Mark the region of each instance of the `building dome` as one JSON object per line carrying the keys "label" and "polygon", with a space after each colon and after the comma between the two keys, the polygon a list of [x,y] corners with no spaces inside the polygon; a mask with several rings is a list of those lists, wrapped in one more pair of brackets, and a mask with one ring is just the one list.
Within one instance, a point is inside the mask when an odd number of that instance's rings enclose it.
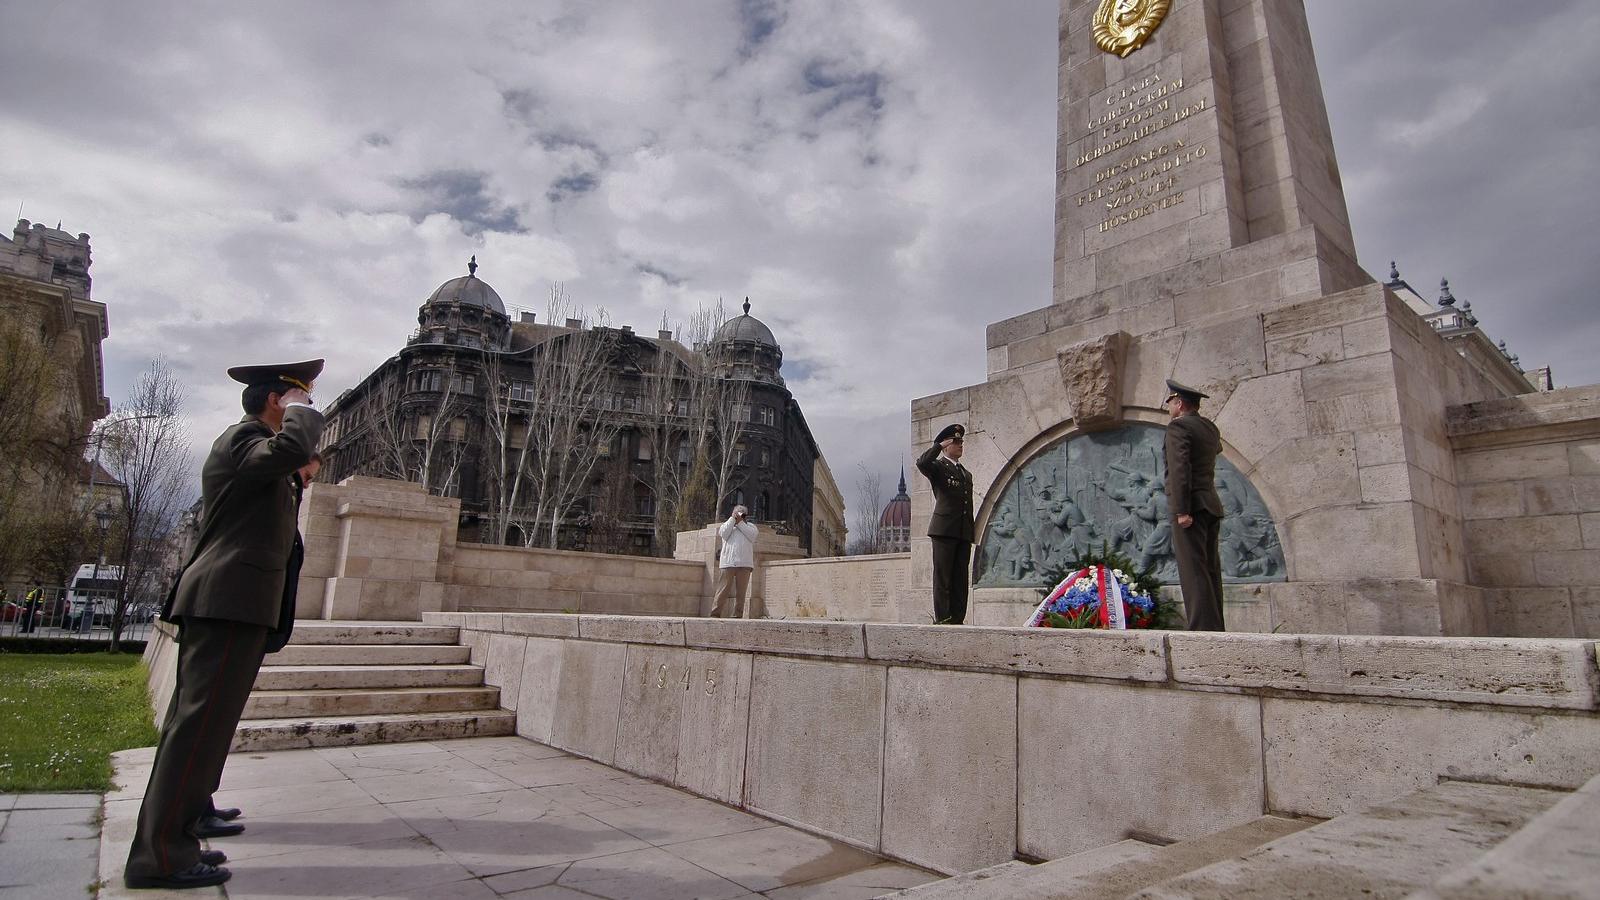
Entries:
{"label": "building dome", "polygon": [[714,344],[721,344],[727,342],[751,342],[775,348],[779,348],[774,335],[764,323],[749,314],[750,304],[747,297],[743,307],[744,314],[728,320],[717,330],[712,339]]}
{"label": "building dome", "polygon": [[424,305],[447,304],[456,304],[479,307],[504,316],[506,312],[505,306],[497,292],[485,282],[474,277],[477,266],[474,255],[468,267],[470,274],[445,281],[428,299]]}
{"label": "building dome", "polygon": [[898,492],[882,510],[879,523],[882,528],[909,528],[911,519],[911,502],[907,492],[904,471],[902,470]]}

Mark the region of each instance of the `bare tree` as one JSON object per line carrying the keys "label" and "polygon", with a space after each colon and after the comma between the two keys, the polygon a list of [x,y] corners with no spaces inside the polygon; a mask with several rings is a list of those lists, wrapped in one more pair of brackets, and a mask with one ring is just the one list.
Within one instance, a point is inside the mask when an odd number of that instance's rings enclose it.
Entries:
{"label": "bare tree", "polygon": [[719,517],[722,506],[735,489],[733,482],[736,468],[743,464],[744,438],[748,432],[753,413],[752,409],[750,384],[745,380],[713,376],[707,391],[707,405],[713,409],[715,417],[713,428],[716,451],[714,473],[715,496],[713,517]]}
{"label": "bare tree", "polygon": [[182,385],[163,360],[157,359],[138,380],[113,425],[100,431],[101,455],[124,483],[122,519],[123,537],[121,551],[122,581],[113,612],[111,650],[117,651],[129,601],[150,592],[160,575],[167,540],[176,524],[189,488],[190,463],[186,431],[180,418],[184,397]]}
{"label": "bare tree", "polygon": [[703,353],[723,319],[722,306],[698,309],[685,329],[679,330],[688,346],[697,348],[680,356],[677,348],[684,345],[661,343],[653,369],[647,374],[640,407],[641,432],[650,445],[652,486],[655,494],[656,547],[664,555],[670,553],[677,533],[700,527],[715,517],[718,494],[713,468],[716,457],[716,419],[719,403],[715,394],[716,380]]}
{"label": "bare tree", "polygon": [[388,374],[367,398],[363,413],[375,451],[380,476],[422,484],[431,494],[443,496],[449,494],[456,482],[466,452],[465,417],[468,406],[462,390],[464,374],[453,366],[447,369],[424,370],[420,377],[436,380],[428,384],[438,399],[402,401],[404,392],[398,372]]}
{"label": "bare tree", "polygon": [[[576,331],[560,333],[532,349],[531,381],[526,386],[521,414],[527,424],[522,447],[516,448],[515,463],[507,466],[500,486],[503,493],[502,513],[508,522],[522,528],[525,546],[559,547],[560,527],[585,496],[600,460],[609,455],[624,424],[613,361],[623,336],[606,325],[605,311],[599,310],[591,327],[580,313],[576,318],[582,323]],[[573,304],[562,286],[555,285],[550,298],[550,321],[570,320]],[[502,431],[508,436],[516,433],[508,426]]]}
{"label": "bare tree", "polygon": [[849,555],[863,555],[881,553],[886,548],[881,518],[883,506],[883,495],[881,474],[868,470],[864,464],[858,463],[858,477],[855,484],[857,501],[855,537],[850,544]]}

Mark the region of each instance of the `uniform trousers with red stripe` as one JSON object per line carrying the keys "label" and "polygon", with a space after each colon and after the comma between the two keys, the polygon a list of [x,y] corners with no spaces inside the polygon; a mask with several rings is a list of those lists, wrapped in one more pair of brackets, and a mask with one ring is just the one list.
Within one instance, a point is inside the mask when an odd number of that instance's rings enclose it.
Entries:
{"label": "uniform trousers with red stripe", "polygon": [[200,844],[189,829],[209,809],[211,793],[219,783],[231,741],[263,659],[267,627],[228,620],[189,617],[181,627],[176,683],[167,719],[164,724],[125,869],[125,876],[167,876],[187,869],[199,862]]}

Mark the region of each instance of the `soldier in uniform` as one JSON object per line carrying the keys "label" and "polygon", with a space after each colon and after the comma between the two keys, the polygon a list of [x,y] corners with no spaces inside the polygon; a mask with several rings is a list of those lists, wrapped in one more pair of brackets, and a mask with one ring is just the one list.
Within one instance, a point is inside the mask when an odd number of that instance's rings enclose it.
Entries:
{"label": "soldier in uniform", "polygon": [[964,441],[964,426],[956,424],[942,429],[936,437],[934,445],[921,454],[916,464],[919,471],[929,479],[936,500],[928,530],[933,550],[934,618],[937,624],[963,624],[966,612],[971,548],[974,538],[973,482],[970,473],[960,465]]}
{"label": "soldier in uniform", "polygon": [[1185,606],[1188,630],[1195,631],[1224,631],[1221,557],[1219,545],[1224,508],[1215,486],[1215,463],[1221,449],[1220,431],[1213,422],[1199,414],[1200,401],[1209,395],[1170,380],[1166,381],[1169,392],[1165,404],[1171,418],[1165,436],[1166,496],[1173,527],[1171,539]]}
{"label": "soldier in uniform", "polygon": [[296,472],[312,458],[324,419],[313,407],[309,390],[325,364],[319,359],[300,363],[230,368],[228,376],[246,385],[241,397],[246,417],[223,432],[211,447],[202,471],[203,512],[200,536],[163,609],[162,619],[179,626],[177,679],[123,875],[127,888],[193,888],[221,884],[232,876],[218,851],[201,851],[196,832],[210,808],[210,793],[218,782],[231,740],[262,661],[269,631],[278,625],[296,527]]}

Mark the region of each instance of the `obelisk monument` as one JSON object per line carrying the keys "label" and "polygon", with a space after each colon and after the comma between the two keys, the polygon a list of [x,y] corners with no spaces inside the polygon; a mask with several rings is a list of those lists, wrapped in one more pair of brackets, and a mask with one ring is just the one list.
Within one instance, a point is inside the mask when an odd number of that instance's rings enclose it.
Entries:
{"label": "obelisk monument", "polygon": [[[1107,544],[1160,573],[1172,572],[1160,478],[1164,382],[1171,377],[1210,394],[1201,411],[1219,423],[1225,444],[1217,472],[1226,507],[1223,548],[1229,629],[1339,633],[1482,634],[1485,613],[1460,554],[1462,527],[1443,418],[1446,407],[1504,395],[1359,266],[1303,5],[1299,0],[1061,0],[1054,287],[1048,305],[988,326],[986,382],[913,401],[913,453],[950,422],[966,425],[966,457],[978,495],[978,542],[971,623],[1021,624],[1046,574],[1085,551]],[[921,482],[913,499],[912,585],[932,584],[926,526],[931,496]]]}

